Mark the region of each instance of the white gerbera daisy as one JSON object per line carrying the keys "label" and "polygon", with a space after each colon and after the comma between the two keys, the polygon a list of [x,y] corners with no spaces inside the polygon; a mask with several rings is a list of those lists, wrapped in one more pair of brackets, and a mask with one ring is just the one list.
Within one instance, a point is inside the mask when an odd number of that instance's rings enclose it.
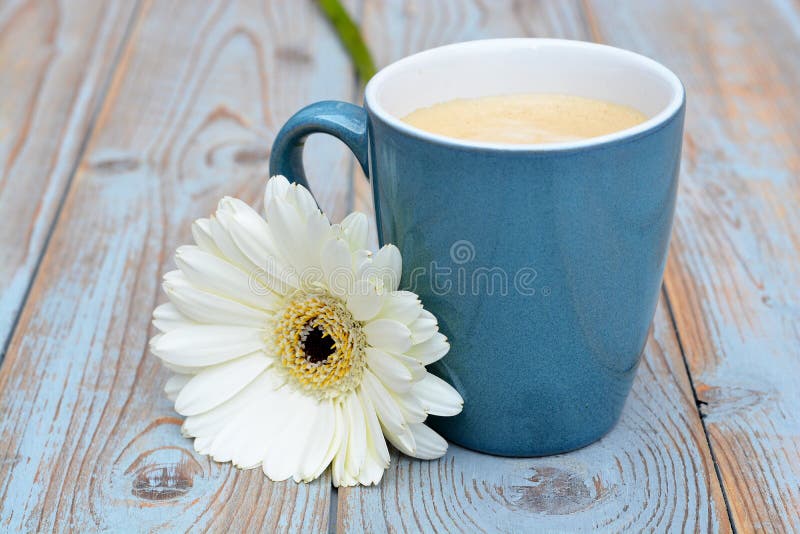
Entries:
{"label": "white gerbera daisy", "polygon": [[214,217],[197,220],[192,228],[195,245],[179,247],[176,254],[177,270],[165,274],[163,287],[171,302],[154,310],[154,326],[161,332],[151,340],[151,351],[176,373],[164,388],[180,414],[186,416],[182,432],[194,440],[195,451],[246,469],[260,466],[271,480],[313,481],[331,464],[334,485],[377,484],[390,462],[385,438],[402,452],[421,459],[434,459],[446,453],[447,442],[424,424],[428,414],[451,416],[461,412],[462,398],[450,385],[426,371],[425,366],[443,357],[450,348],[445,336],[438,332],[437,318],[424,309],[415,293],[397,290],[401,271],[401,255],[394,245],[386,245],[374,255],[367,251],[367,219],[362,213],[351,214],[340,224],[331,225],[306,189],[278,176],[268,180],[265,197],[266,220],[240,199],[223,198]]}

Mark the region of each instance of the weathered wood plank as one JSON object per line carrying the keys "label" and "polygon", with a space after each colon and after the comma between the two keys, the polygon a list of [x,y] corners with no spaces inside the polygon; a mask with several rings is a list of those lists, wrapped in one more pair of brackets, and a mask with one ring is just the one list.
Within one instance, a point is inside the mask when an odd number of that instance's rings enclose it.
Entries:
{"label": "weathered wood plank", "polygon": [[[147,350],[151,309],[162,299],[159,288],[160,274],[172,268],[173,248],[190,240],[189,222],[212,211],[218,198],[228,193],[253,202],[263,194],[271,138],[289,115],[305,103],[327,98],[348,99],[354,92],[351,67],[334,36],[311,2],[255,1],[240,2],[150,2],[143,5],[63,209],[0,374],[0,531],[73,530],[77,531],[180,530],[325,530],[329,516],[330,479],[324,478],[311,485],[271,484],[259,470],[240,472],[195,454],[190,441],[179,436],[180,421],[161,391],[168,374]],[[310,173],[323,207],[340,209],[347,204],[347,160],[323,140],[316,145]],[[339,175],[327,188],[320,177],[328,173]]]}
{"label": "weathered wood plank", "polygon": [[135,2],[108,2],[92,0],[42,2],[34,0],[4,2],[0,7],[0,151],[0,247],[0,348],[5,348],[64,193],[97,108],[135,6]]}
{"label": "weathered wood plank", "polygon": [[783,532],[800,530],[800,340],[800,218],[796,215],[800,200],[800,112],[797,97],[800,92],[800,11],[796,2],[671,2],[649,3],[592,2],[590,16],[598,39],[660,58],[677,71],[687,87],[688,103],[683,171],[670,260],[664,282],[696,390],[736,527],[741,531]]}
{"label": "weathered wood plank", "polygon": [[[380,488],[339,489],[338,527],[344,531],[502,531],[506,532],[581,531],[730,531],[726,508],[673,327],[662,303],[631,395],[619,426],[596,445],[566,455],[537,459],[505,459],[483,455],[453,446],[446,457],[436,462],[421,462],[397,456]],[[367,1],[362,24],[380,66],[421,49],[462,40],[493,37],[538,36],[590,39],[591,33],[580,2],[407,2]],[[366,211],[370,210],[369,188],[357,182],[356,206]]]}
{"label": "weathered wood plank", "polygon": [[612,432],[593,445],[565,455],[530,459],[507,459],[480,454],[452,445],[446,456],[438,461],[424,462],[396,456],[380,487],[339,489],[338,527],[342,532],[381,531],[492,532],[575,532],[590,531],[617,532],[727,532],[730,526],[701,423],[697,415],[691,389],[671,323],[663,303],[658,308],[654,328],[622,419]]}

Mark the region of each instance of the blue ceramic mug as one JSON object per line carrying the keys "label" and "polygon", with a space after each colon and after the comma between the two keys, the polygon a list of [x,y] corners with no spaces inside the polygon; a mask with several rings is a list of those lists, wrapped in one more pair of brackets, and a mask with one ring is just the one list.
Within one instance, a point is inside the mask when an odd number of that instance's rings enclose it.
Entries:
{"label": "blue ceramic mug", "polygon": [[[451,441],[479,451],[512,456],[552,455],[581,447],[601,438],[618,420],[644,346],[659,294],[675,205],[684,115],[684,90],[676,75],[657,62],[629,51],[585,42],[543,39],[504,39],[467,42],[429,50],[403,59],[381,70],[366,87],[364,108],[341,102],[318,102],[298,112],[282,128],[273,145],[269,170],[307,186],[302,166],[303,141],[311,133],[324,132],[339,138],[353,151],[372,184],[380,243],[394,243],[401,250],[404,266],[401,286],[417,292],[451,342],[451,352],[431,369],[456,387],[466,401],[461,415],[450,418],[431,418],[431,425]],[[578,142],[532,145],[515,145],[457,140],[422,131],[399,120],[419,108],[454,99],[517,93],[560,93],[595,98],[631,106],[645,113],[650,119],[630,129]]]}

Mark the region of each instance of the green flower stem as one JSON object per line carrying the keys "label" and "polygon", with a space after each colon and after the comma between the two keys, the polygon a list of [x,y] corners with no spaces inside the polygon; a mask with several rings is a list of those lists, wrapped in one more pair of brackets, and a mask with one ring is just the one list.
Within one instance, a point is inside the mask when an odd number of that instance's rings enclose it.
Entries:
{"label": "green flower stem", "polygon": [[370,52],[362,37],[358,27],[338,0],[317,0],[326,17],[330,22],[348,53],[355,67],[358,76],[364,85],[376,72],[376,68]]}

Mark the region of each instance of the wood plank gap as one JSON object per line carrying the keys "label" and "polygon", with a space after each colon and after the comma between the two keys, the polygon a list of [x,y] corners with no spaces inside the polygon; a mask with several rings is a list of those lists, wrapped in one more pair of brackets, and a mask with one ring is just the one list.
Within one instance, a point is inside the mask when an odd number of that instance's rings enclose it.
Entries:
{"label": "wood plank gap", "polygon": [[682,359],[702,428],[713,464],[716,478],[725,504],[726,510],[733,534],[738,534],[737,526],[734,520],[733,514],[728,495],[722,477],[716,453],[705,422],[705,415],[700,407],[706,403],[700,400],[697,393],[694,381],[686,355],[678,326],[675,317],[672,305],[665,284],[662,284],[662,292],[669,320],[672,326],[680,353]]}
{"label": "wood plank gap", "polygon": [[0,367],[2,367],[7,351],[16,332],[18,325],[32,288],[39,273],[39,270],[55,229],[60,220],[61,215],[67,196],[94,130],[97,119],[105,101],[109,88],[122,54],[130,38],[135,21],[138,20],[141,6],[141,0],[135,0],[134,8],[125,28],[122,39],[114,53],[112,63],[102,84],[97,102],[91,113],[72,166],[69,172],[59,200],[56,205],[55,214],[46,234],[37,258],[35,266],[28,281],[16,315],[13,320],[0,352]]}
{"label": "wood plank gap", "polygon": [[581,0],[579,13],[583,26],[588,34],[594,42],[604,43],[601,33],[598,26],[596,18],[589,5],[587,0]]}
{"label": "wood plank gap", "polygon": [[327,533],[332,534],[338,532],[338,488],[332,485],[329,497],[329,511],[327,529]]}
{"label": "wood plank gap", "polygon": [[706,403],[703,422],[714,445],[720,475],[739,531],[797,532],[800,525],[800,420],[797,409],[800,403],[794,377],[800,375],[800,345],[798,285],[799,229],[794,213],[800,191],[797,179],[800,166],[796,144],[799,109],[793,97],[800,86],[800,72],[790,59],[800,52],[800,35],[786,24],[786,14],[773,3],[736,3],[717,1],[700,4],[687,1],[625,4],[596,0],[591,5],[602,29],[611,43],[661,60],[682,79],[687,91],[686,137],[670,258],[665,273],[665,283],[698,397]]}

